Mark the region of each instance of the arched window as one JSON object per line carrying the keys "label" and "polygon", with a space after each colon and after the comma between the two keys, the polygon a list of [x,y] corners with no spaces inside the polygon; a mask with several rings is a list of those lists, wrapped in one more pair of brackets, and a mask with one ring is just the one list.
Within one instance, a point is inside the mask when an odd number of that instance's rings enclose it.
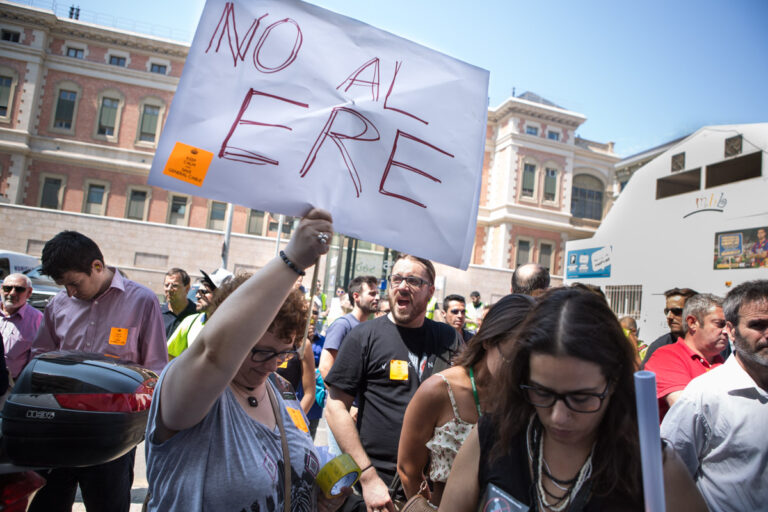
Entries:
{"label": "arched window", "polygon": [[571,212],[574,217],[599,220],[602,220],[603,202],[603,185],[600,180],[590,175],[585,174],[575,175],[573,181],[571,207]]}

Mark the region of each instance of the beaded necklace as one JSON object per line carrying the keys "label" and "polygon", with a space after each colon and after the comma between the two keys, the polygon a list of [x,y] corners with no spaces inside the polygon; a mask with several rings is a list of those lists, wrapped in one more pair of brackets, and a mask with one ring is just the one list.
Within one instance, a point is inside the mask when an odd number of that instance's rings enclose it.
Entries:
{"label": "beaded necklace", "polygon": [[[549,509],[555,512],[560,512],[567,509],[575,500],[587,482],[587,487],[583,490],[587,492],[592,485],[588,482],[592,472],[592,458],[594,451],[594,444],[588,457],[575,477],[569,480],[560,480],[553,477],[545,460],[543,452],[544,439],[540,428],[535,428],[535,414],[533,414],[527,428],[527,447],[529,460],[531,464],[536,492],[536,499],[541,509]],[[561,496],[556,496],[545,488],[542,481],[542,475],[547,476],[557,487],[566,493]],[[554,503],[549,502],[548,496],[555,499]]]}

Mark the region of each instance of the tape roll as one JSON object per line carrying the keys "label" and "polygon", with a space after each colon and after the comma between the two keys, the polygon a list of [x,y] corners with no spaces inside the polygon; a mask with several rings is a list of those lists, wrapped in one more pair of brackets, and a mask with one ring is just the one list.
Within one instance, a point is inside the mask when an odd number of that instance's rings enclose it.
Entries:
{"label": "tape roll", "polygon": [[342,454],[332,459],[321,468],[316,478],[317,484],[324,493],[326,497],[331,498],[341,494],[341,489],[345,487],[352,487],[357,481],[360,475],[361,470],[349,454]]}

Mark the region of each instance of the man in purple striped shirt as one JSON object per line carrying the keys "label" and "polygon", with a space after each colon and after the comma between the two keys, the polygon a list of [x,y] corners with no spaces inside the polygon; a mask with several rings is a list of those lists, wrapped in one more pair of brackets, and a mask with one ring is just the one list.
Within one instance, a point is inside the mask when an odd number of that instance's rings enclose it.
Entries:
{"label": "man in purple striped shirt", "polygon": [[10,274],[4,279],[0,293],[2,300],[0,307],[0,333],[3,339],[7,367],[12,378],[16,379],[21,371],[29,361],[31,347],[42,320],[42,313],[26,303],[32,293],[32,283],[28,276],[21,274]]}
{"label": "man in purple striped shirt", "polygon": [[[66,289],[55,296],[46,308],[43,321],[32,346],[32,356],[55,350],[74,350],[100,354],[137,363],[153,370],[159,374],[167,362],[167,353],[164,328],[159,303],[154,293],[145,287],[122,277],[116,268],[106,266],[100,249],[90,238],[73,231],[63,231],[46,243],[42,255],[42,273],[47,274]],[[43,475],[49,482],[36,496],[29,510],[34,511],[70,510],[79,483],[87,511],[129,511],[135,449],[126,455],[106,464],[84,468],[68,468],[53,470]]]}

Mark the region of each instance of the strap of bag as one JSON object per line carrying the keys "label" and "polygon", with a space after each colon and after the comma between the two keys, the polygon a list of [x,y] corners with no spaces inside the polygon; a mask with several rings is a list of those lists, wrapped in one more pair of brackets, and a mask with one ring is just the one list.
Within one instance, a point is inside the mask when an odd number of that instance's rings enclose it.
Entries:
{"label": "strap of bag", "polygon": [[267,389],[274,414],[280,433],[284,464],[284,482],[285,486],[284,493],[284,512],[290,512],[291,490],[291,475],[290,454],[287,442],[287,439],[284,427],[283,418],[279,406],[279,402],[272,387],[271,383],[267,382]]}

